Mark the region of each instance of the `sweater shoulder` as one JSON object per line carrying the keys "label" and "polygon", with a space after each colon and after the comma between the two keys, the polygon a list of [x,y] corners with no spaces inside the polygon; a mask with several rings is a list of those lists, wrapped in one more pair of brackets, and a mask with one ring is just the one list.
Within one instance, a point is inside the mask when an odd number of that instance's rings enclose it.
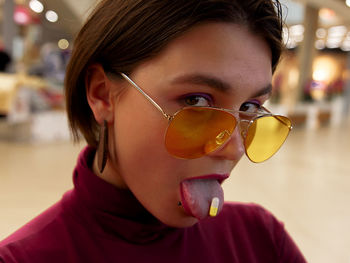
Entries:
{"label": "sweater shoulder", "polygon": [[247,237],[266,239],[274,243],[283,237],[285,233],[284,223],[280,221],[269,211],[260,205],[252,203],[226,202],[223,208],[222,212],[218,218],[218,223],[225,227],[226,230],[230,229],[233,232],[237,234],[243,234]]}
{"label": "sweater shoulder", "polygon": [[260,205],[253,203],[228,202],[225,202],[222,212],[223,219],[231,219],[233,218],[239,220],[243,220],[250,223],[256,223],[256,224],[260,223],[268,226],[272,224],[276,224],[283,225],[283,223],[276,219],[276,217],[268,210]]}
{"label": "sweater shoulder", "polygon": [[[63,220],[61,220],[63,216],[62,199],[24,225],[12,234],[0,242],[0,262],[4,261],[5,262],[22,262],[21,259],[28,258],[27,251],[32,251],[34,247],[39,249],[44,246],[49,246],[48,241],[52,242],[60,231],[62,231]],[[24,259],[23,262],[27,262]]]}
{"label": "sweater shoulder", "polygon": [[267,258],[269,262],[306,262],[302,254],[286,230],[284,224],[279,220],[269,211],[260,205],[252,203],[248,203],[226,202],[220,215],[213,220],[215,230],[214,233],[220,232],[224,235],[226,239],[231,239],[233,244],[239,244],[238,247],[243,247],[252,254]]}

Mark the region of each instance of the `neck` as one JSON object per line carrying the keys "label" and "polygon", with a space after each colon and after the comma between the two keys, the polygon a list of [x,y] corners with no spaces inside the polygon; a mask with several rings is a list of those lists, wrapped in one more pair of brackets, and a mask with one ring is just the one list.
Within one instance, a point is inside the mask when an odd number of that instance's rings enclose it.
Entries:
{"label": "neck", "polygon": [[95,175],[96,175],[105,181],[121,189],[128,189],[128,187],[122,177],[116,166],[111,162],[110,158],[108,158],[106,165],[104,169],[101,174],[98,168],[98,156],[97,152],[96,152],[93,163],[93,165],[92,169]]}

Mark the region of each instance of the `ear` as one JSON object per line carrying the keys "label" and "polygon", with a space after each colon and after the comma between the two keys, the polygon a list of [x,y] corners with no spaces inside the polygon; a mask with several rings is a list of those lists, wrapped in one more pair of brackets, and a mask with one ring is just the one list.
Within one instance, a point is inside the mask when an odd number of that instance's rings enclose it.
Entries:
{"label": "ear", "polygon": [[112,84],[105,73],[103,67],[99,64],[94,64],[89,67],[85,76],[85,83],[87,100],[96,120],[100,125],[105,120],[110,123],[113,119],[113,109],[112,93]]}

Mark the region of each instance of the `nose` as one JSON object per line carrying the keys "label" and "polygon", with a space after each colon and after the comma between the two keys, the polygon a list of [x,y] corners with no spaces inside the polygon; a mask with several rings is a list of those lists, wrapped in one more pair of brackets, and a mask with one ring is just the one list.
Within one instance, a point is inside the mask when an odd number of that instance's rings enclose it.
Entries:
{"label": "nose", "polygon": [[216,158],[231,160],[232,160],[236,161],[240,159],[245,152],[245,150],[242,138],[240,132],[240,130],[237,126],[233,133],[225,144],[217,150],[207,155]]}

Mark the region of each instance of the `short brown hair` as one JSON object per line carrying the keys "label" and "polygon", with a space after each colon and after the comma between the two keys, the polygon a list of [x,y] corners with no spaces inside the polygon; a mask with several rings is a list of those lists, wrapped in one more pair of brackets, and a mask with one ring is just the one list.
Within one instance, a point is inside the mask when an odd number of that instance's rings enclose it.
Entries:
{"label": "short brown hair", "polygon": [[65,82],[66,102],[68,116],[72,132],[77,141],[79,129],[90,146],[97,146],[97,137],[98,125],[87,102],[84,80],[87,68],[94,63],[100,63],[106,71],[122,72],[129,73],[140,63],[157,55],[165,45],[197,24],[208,21],[223,22],[228,22],[245,25],[254,33],[262,37],[269,44],[272,54],[272,69],[274,70],[279,60],[282,49],[282,29],[281,6],[278,0],[102,0],[84,25],[76,38],[71,58],[67,70]]}

